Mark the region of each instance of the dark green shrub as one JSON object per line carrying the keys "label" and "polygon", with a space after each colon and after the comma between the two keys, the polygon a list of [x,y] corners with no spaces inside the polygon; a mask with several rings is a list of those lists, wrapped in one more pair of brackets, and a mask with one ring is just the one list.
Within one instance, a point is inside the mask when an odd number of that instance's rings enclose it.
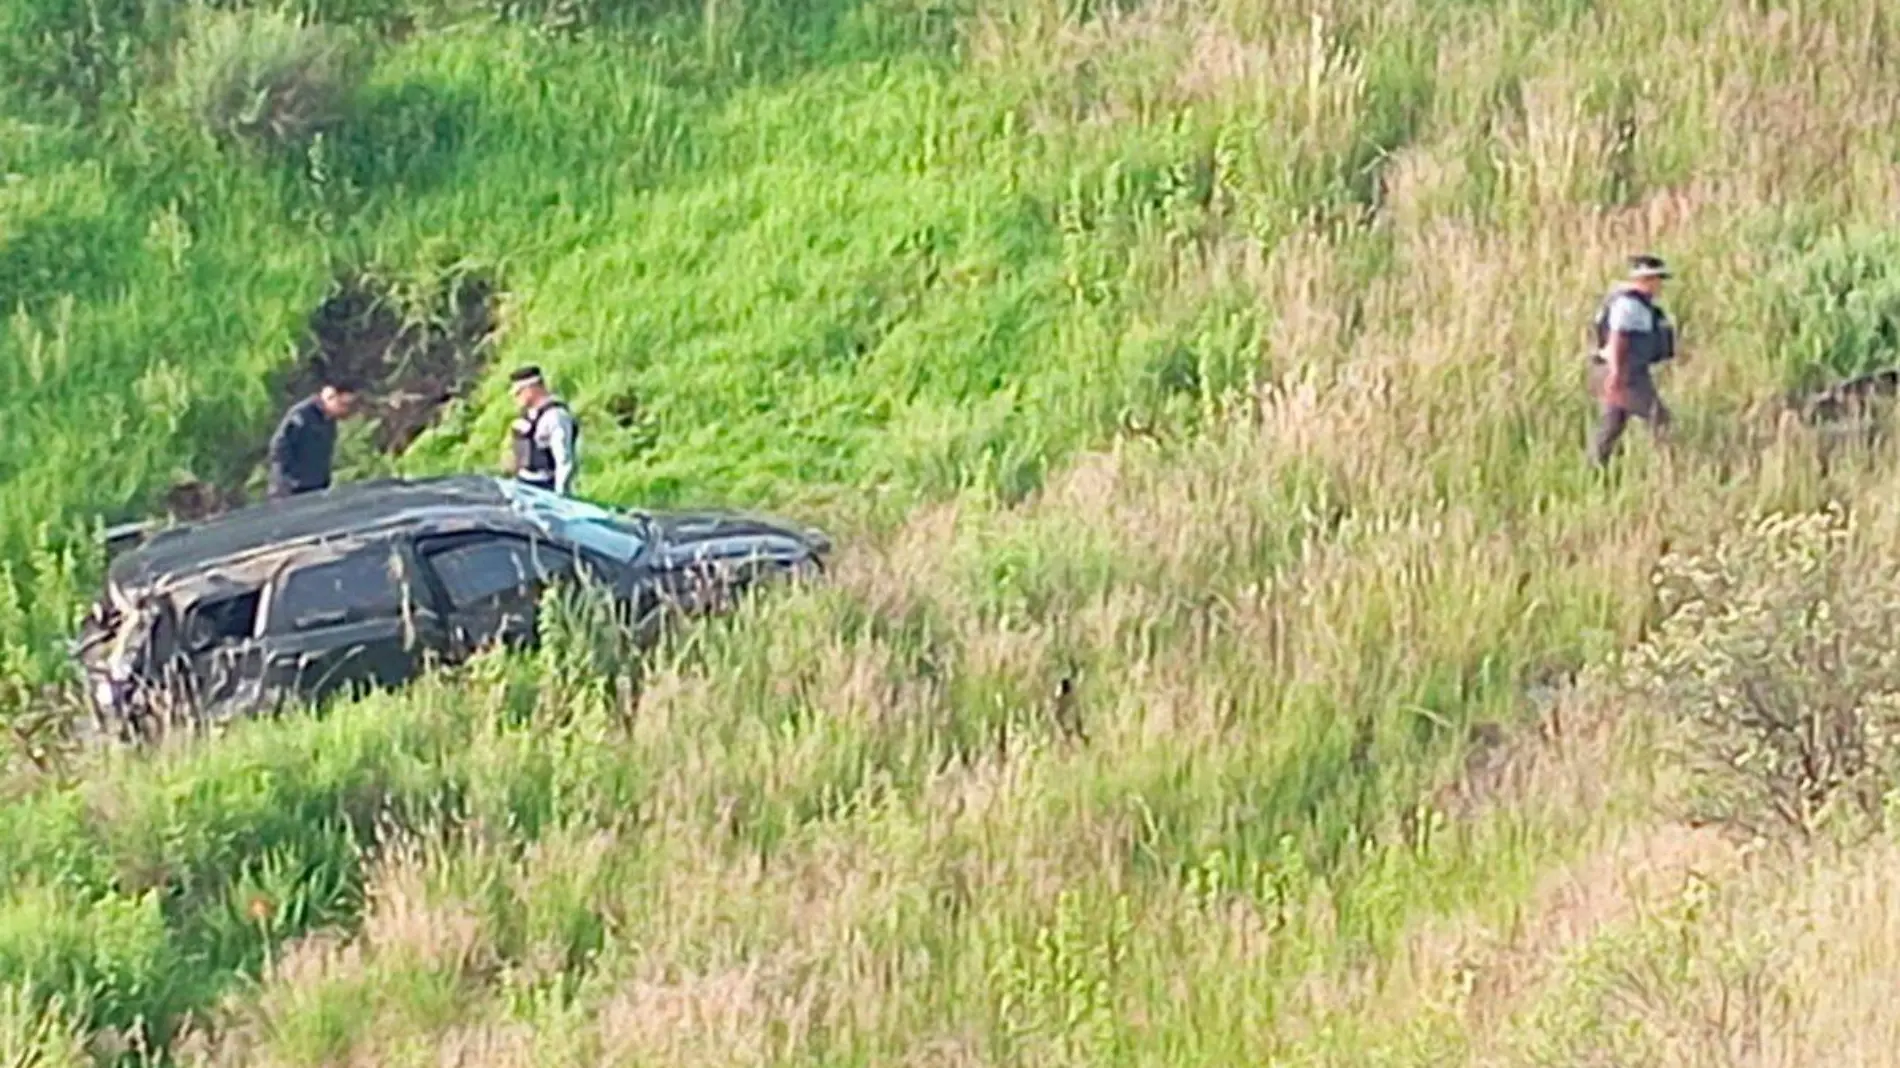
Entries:
{"label": "dark green shrub", "polygon": [[351,38],[342,29],[310,23],[277,11],[248,10],[196,12],[179,46],[176,65],[177,89],[181,102],[204,128],[222,142],[238,142],[269,149],[300,147],[345,118],[361,73]]}

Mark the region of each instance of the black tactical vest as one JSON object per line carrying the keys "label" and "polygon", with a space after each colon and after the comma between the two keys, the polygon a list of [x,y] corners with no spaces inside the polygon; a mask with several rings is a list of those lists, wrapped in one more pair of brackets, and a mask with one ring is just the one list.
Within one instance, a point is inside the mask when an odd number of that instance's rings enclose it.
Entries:
{"label": "black tactical vest", "polygon": [[1644,291],[1631,287],[1619,287],[1611,292],[1601,303],[1592,322],[1592,360],[1603,360],[1601,352],[1609,337],[1608,322],[1611,305],[1617,297],[1625,295],[1635,298],[1653,314],[1655,326],[1647,333],[1630,335],[1630,354],[1638,366],[1646,366],[1666,362],[1675,356],[1675,331],[1665,312]]}
{"label": "black tactical vest", "polygon": [[[551,489],[555,482],[555,463],[553,451],[538,442],[537,433],[540,421],[549,413],[557,408],[572,413],[565,403],[557,399],[550,401],[531,413],[518,417],[513,424],[513,452],[517,479],[538,487]],[[574,444],[578,443],[579,421],[572,419]]]}

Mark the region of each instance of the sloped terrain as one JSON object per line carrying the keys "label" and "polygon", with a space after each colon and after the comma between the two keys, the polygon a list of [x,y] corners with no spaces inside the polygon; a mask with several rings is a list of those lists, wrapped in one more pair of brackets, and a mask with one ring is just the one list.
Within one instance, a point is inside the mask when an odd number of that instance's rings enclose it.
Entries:
{"label": "sloped terrain", "polygon": [[[1787,392],[1900,363],[1893,16],[1873,0],[1544,3],[309,0],[321,32],[241,5],[0,1],[0,715],[15,729],[0,823],[0,1048],[30,1064],[1576,1064],[1885,1063],[1886,883],[1877,818],[1749,843],[1688,815],[1706,780],[1679,728],[1749,688],[1797,697],[1840,678],[1829,708],[1883,709],[1900,680],[1878,657],[1835,672],[1832,648],[1877,649],[1892,573],[1892,460],[1876,445],[1821,445],[1781,415]],[[501,378],[513,363],[545,366],[587,422],[586,492],[634,504],[735,504],[797,513],[844,535],[843,571],[826,585],[683,635],[649,664],[617,660],[579,618],[560,620],[543,651],[153,754],[60,755],[59,643],[99,572],[90,525],[158,509],[181,482],[243,493],[276,412],[313,353],[373,352],[394,383],[420,366],[429,388],[394,435],[354,424],[344,445],[351,475],[493,468],[509,416]],[[1666,300],[1689,358],[1663,374],[1681,426],[1666,451],[1638,428],[1607,475],[1584,465],[1583,325],[1626,253],[1660,252],[1679,272]],[[1821,561],[1827,589],[1774,584],[1752,562],[1684,615],[1656,591],[1722,561]],[[1831,504],[1855,521],[1836,539],[1776,540],[1761,513],[1821,514]],[[1844,618],[1835,646],[1773,643]],[[1843,796],[1879,793],[1879,745]]]}

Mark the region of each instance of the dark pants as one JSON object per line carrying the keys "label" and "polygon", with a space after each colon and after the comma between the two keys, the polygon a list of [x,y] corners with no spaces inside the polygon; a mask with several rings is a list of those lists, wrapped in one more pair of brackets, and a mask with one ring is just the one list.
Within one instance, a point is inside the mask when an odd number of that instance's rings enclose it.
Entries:
{"label": "dark pants", "polygon": [[1666,437],[1672,422],[1672,414],[1657,393],[1649,367],[1633,370],[1627,376],[1622,404],[1612,404],[1604,397],[1610,369],[1607,363],[1592,361],[1589,370],[1589,389],[1599,406],[1600,419],[1590,447],[1590,460],[1599,467],[1608,464],[1632,416],[1647,421],[1656,435]]}

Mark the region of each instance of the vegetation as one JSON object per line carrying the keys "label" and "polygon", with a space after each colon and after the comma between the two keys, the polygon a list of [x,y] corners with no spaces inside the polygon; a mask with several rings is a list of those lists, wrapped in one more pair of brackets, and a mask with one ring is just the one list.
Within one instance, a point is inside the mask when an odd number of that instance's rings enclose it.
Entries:
{"label": "vegetation", "polygon": [[[1828,453],[1773,411],[1781,393],[1888,361],[1900,89],[1885,73],[1899,31],[1879,0],[1546,3],[838,0],[601,3],[315,0],[281,9],[118,0],[0,0],[0,404],[0,713],[18,738],[0,818],[0,1048],[7,1063],[376,1064],[1834,1063],[1892,1058],[1887,994],[1900,967],[1887,805],[1893,462],[1878,448]],[[452,392],[420,437],[393,406],[344,442],[350,474],[492,468],[504,436],[506,365],[540,362],[588,422],[583,493],[613,502],[723,504],[795,512],[843,536],[844,571],[826,587],[760,602],[632,663],[577,612],[535,656],[489,659],[411,689],[145,753],[61,754],[46,721],[67,706],[60,645],[98,578],[94,526],[161,508],[180,483],[244,491],[284,399],[323,360],[358,360],[390,394],[417,377]],[[1591,305],[1627,253],[1667,255],[1688,359],[1663,374],[1681,425],[1666,452],[1637,430],[1607,477],[1585,467],[1581,348]],[[1782,693],[1868,757],[1826,775],[1766,717],[1730,715],[1752,686]],[[1736,836],[1792,797],[1803,835]],[[1737,779],[1702,756],[1772,754]]]}
{"label": "vegetation", "polygon": [[1810,835],[1831,822],[1882,820],[1895,775],[1895,656],[1879,636],[1890,633],[1900,607],[1900,593],[1877,567],[1859,571],[1843,565],[1852,532],[1837,515],[1817,514],[1761,522],[1704,559],[1668,560],[1664,568],[1673,611],[1634,658],[1645,696],[1680,719],[1687,750],[1683,762],[1697,771],[1699,816],[1736,824],[1756,834],[1789,831]]}
{"label": "vegetation", "polygon": [[344,117],[354,85],[345,45],[329,27],[304,25],[278,12],[245,10],[236,12],[214,12],[199,18],[189,30],[175,64],[182,103],[215,138],[278,148],[302,147]]}

